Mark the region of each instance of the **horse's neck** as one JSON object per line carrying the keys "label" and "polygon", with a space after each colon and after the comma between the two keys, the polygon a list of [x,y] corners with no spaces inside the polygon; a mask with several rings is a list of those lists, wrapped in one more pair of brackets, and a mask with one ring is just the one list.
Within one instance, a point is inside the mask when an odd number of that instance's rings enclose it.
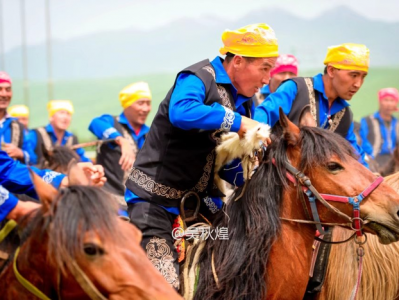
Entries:
{"label": "horse's neck", "polygon": [[[312,248],[315,232],[315,228],[311,225],[302,224],[286,221],[282,221],[281,234],[273,246],[271,252],[267,268],[269,278],[268,295],[275,295],[277,300],[282,294],[287,299],[303,299],[297,295],[303,295],[306,289],[311,262],[312,254]],[[284,193],[282,205],[282,216],[286,218],[306,220],[306,215],[300,201],[297,197],[296,190]],[[288,291],[286,288],[291,287]]]}

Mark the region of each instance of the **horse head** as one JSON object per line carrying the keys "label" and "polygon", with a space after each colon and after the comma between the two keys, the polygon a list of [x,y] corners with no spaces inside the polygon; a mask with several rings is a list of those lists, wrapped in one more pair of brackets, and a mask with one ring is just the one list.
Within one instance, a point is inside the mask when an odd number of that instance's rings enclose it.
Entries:
{"label": "horse head", "polygon": [[[141,233],[135,226],[117,217],[118,204],[112,195],[99,188],[77,184],[88,184],[87,175],[75,164],[70,164],[69,169],[69,187],[58,191],[46,183],[37,174],[32,174],[36,190],[42,205],[23,234],[25,236],[18,255],[15,256],[15,261],[20,274],[49,298],[75,299],[180,299],[179,295],[163,278],[148,259],[140,245]],[[1,276],[8,276],[6,292],[17,297],[29,292],[21,287],[15,279],[12,266],[8,266]],[[0,286],[4,280],[0,277]]]}
{"label": "horse head", "polygon": [[[313,186],[327,201],[331,205],[349,217],[353,217],[354,207],[360,207],[360,217],[365,223],[364,229],[379,236],[380,242],[385,244],[398,241],[399,229],[399,196],[391,187],[377,179],[377,176],[360,163],[350,144],[343,138],[337,134],[318,128],[304,126],[300,129],[295,125],[280,111],[280,123],[283,128],[283,137],[287,146],[287,158],[294,167],[309,178]],[[342,215],[337,214],[335,210],[317,201],[318,214],[321,222],[345,223]],[[312,211],[310,204],[306,202],[308,211]],[[367,189],[367,195],[363,192]],[[334,197],[329,195],[339,196]]]}

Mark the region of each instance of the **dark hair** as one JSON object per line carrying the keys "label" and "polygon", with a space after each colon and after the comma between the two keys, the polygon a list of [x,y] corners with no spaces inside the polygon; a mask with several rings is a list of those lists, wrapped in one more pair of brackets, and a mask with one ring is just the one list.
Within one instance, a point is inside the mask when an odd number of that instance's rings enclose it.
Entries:
{"label": "dark hair", "polygon": [[[225,61],[228,63],[230,63],[233,58],[234,58],[235,54],[228,52],[226,54]],[[241,56],[249,62],[253,62],[256,58],[252,57]]]}

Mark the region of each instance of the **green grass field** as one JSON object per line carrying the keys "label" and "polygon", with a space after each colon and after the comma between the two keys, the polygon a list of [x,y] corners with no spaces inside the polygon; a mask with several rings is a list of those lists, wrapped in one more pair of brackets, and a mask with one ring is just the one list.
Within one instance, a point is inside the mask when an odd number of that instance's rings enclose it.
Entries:
{"label": "green grass field", "polygon": [[[54,91],[55,99],[68,99],[73,101],[75,108],[75,113],[70,130],[79,136],[80,141],[85,141],[94,140],[94,137],[87,129],[91,119],[102,114],[118,114],[122,111],[118,98],[118,94],[121,89],[132,82],[141,81],[148,81],[153,94],[153,102],[152,111],[146,124],[150,125],[157,110],[158,105],[163,99],[173,84],[175,78],[175,74],[157,74],[155,75],[144,75],[140,77],[136,76],[119,78],[99,79],[72,81],[56,81],[54,84]],[[385,69],[373,68],[370,72],[362,88],[350,102],[356,120],[360,120],[360,118],[375,111],[378,107],[377,93],[380,88],[387,87],[395,87],[399,89],[399,68]],[[47,124],[48,118],[46,107],[47,99],[47,87],[45,82],[30,82],[30,101],[31,118],[30,127],[32,128]],[[22,104],[23,91],[21,81],[16,80],[14,83],[14,94],[12,104]],[[302,76],[312,76],[318,72],[309,70],[300,74]]]}

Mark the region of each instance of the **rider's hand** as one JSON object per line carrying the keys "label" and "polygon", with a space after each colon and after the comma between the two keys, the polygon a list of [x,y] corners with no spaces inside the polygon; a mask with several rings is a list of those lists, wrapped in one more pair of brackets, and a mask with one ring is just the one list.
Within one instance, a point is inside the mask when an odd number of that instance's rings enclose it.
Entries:
{"label": "rider's hand", "polygon": [[242,116],[242,119],[239,131],[237,133],[239,134],[240,138],[244,137],[245,133],[249,130],[259,125],[259,122],[256,121],[251,119],[244,116]]}
{"label": "rider's hand", "polygon": [[121,148],[121,157],[119,161],[119,163],[121,166],[122,170],[127,171],[132,168],[133,164],[135,160],[135,155],[134,150],[131,146],[128,140],[123,137],[120,136],[115,139],[115,141]]}
{"label": "rider's hand", "polygon": [[[260,123],[256,121],[251,119],[244,116],[242,116],[242,119],[240,128],[238,132],[239,135],[241,139],[242,138],[244,137],[246,132],[251,129],[260,125]],[[271,139],[269,137],[264,141],[265,146],[269,145],[271,143]]]}
{"label": "rider's hand", "polygon": [[[79,162],[81,163],[77,163],[77,166],[81,168],[90,180],[91,185],[101,187],[104,185],[107,180],[105,176],[104,175],[104,170],[103,166],[99,165],[93,165],[92,163],[88,162]],[[69,179],[67,175],[62,181],[60,187],[65,187],[69,186]]]}
{"label": "rider's hand", "polygon": [[22,217],[24,216],[35,209],[39,208],[41,205],[38,203],[30,201],[18,201],[17,205],[15,206],[13,210],[10,211],[6,218],[9,219],[11,219],[17,221]]}
{"label": "rider's hand", "polygon": [[104,185],[106,181],[104,169],[102,165],[94,165],[91,163],[78,163],[78,165],[85,173],[90,179],[91,183],[91,185],[98,186],[100,187]]}
{"label": "rider's hand", "polygon": [[18,159],[23,159],[23,151],[19,148],[16,146],[12,144],[4,144],[4,150],[10,157]]}

